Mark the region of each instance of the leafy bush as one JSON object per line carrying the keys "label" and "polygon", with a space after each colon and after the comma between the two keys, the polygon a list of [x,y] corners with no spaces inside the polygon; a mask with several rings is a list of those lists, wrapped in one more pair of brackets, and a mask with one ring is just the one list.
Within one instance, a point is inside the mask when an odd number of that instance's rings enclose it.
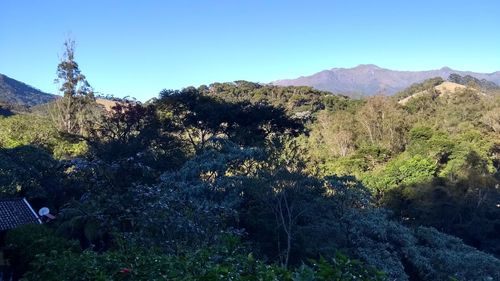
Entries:
{"label": "leafy bush", "polygon": [[419,154],[409,157],[403,153],[400,157],[389,162],[384,168],[377,172],[366,175],[363,180],[366,185],[373,190],[375,195],[383,195],[384,193],[401,185],[405,185],[428,182],[434,178],[436,171],[436,165],[434,161],[428,157],[424,157]]}
{"label": "leafy bush", "polygon": [[40,256],[57,256],[66,253],[72,252],[78,253],[78,247],[76,243],[57,236],[52,230],[43,225],[26,225],[15,229],[8,231],[5,238],[5,243],[8,249],[8,257],[16,275],[20,275],[29,270],[34,270],[33,263],[36,259],[40,260]]}
{"label": "leafy bush", "polygon": [[197,251],[179,255],[165,255],[152,251],[133,249],[106,252],[101,254],[90,251],[79,253],[66,251],[61,254],[39,255],[34,264],[33,269],[24,276],[24,280],[84,281],[95,280],[138,280],[203,281],[231,280],[240,281],[260,280],[267,281],[281,280],[285,281],[334,280],[383,280],[382,274],[358,261],[350,259],[343,255],[339,254],[331,260],[321,259],[317,262],[312,260],[312,266],[303,265],[299,268],[289,270],[276,265],[268,265],[254,258],[252,254],[245,254],[233,247],[223,247],[218,249],[204,248]]}
{"label": "leafy bush", "polygon": [[53,159],[50,155],[43,150],[32,146],[24,146],[11,149],[4,149],[0,148],[0,196],[6,197],[19,196],[25,196],[31,199],[42,198],[50,198],[58,195],[54,192],[59,185],[60,176],[57,171],[59,163]]}

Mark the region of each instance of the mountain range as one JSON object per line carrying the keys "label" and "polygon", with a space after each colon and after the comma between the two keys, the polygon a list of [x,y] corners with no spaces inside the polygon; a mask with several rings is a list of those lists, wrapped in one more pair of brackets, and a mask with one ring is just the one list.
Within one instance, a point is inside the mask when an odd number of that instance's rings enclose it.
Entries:
{"label": "mountain range", "polygon": [[452,74],[457,74],[463,76],[469,75],[476,78],[493,82],[500,86],[500,71],[489,73],[480,73],[468,71],[460,71],[445,67],[436,70],[420,71],[400,71],[387,69],[371,64],[365,64],[352,68],[335,68],[319,72],[309,76],[304,76],[294,79],[277,80],[270,84],[281,86],[309,86],[321,90],[329,91],[333,93],[339,93],[354,97],[368,96],[378,94],[383,94],[392,95],[402,90],[415,83],[421,82],[429,78],[440,77],[446,80]]}
{"label": "mountain range", "polygon": [[[436,70],[422,71],[399,71],[382,68],[371,64],[365,64],[352,68],[334,68],[329,70],[325,70],[309,76],[303,76],[293,79],[278,80],[270,83],[279,86],[309,86],[317,89],[345,95],[356,98],[378,94],[384,94],[391,95],[405,89],[414,83],[418,83],[430,78],[440,77],[446,80],[453,74],[459,74],[455,78],[474,80],[470,77],[478,78],[482,84],[495,87],[500,84],[500,71],[489,73],[480,73],[468,71],[460,71],[445,67]],[[0,104],[25,107],[29,107],[49,102],[55,99],[57,96],[43,92],[31,86],[2,74],[0,74]],[[452,81],[461,84],[460,81]]]}

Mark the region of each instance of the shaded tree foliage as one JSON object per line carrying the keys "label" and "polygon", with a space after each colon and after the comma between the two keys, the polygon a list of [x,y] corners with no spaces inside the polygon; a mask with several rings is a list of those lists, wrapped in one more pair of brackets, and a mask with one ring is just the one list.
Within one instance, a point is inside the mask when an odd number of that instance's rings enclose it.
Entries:
{"label": "shaded tree foliage", "polygon": [[252,104],[248,102],[227,103],[222,100],[200,94],[196,88],[187,88],[181,91],[171,91],[165,90],[160,93],[159,107],[161,116],[169,128],[186,139],[195,151],[199,151],[203,149],[210,138],[223,136],[240,145],[261,145],[269,135],[286,133],[297,134],[302,128],[302,124],[289,118],[282,109],[276,108],[263,104]]}

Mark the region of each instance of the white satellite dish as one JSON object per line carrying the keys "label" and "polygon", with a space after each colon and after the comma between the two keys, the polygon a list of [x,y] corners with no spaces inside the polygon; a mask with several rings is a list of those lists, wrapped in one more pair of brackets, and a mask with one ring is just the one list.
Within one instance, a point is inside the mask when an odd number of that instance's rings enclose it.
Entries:
{"label": "white satellite dish", "polygon": [[50,212],[49,208],[45,207],[42,207],[38,212],[39,215],[41,216],[45,216],[49,214],[50,214]]}
{"label": "white satellite dish", "polygon": [[42,207],[38,212],[39,216],[42,217],[46,217],[50,220],[56,219],[55,218],[55,216],[51,215],[50,212],[49,208],[45,207]]}

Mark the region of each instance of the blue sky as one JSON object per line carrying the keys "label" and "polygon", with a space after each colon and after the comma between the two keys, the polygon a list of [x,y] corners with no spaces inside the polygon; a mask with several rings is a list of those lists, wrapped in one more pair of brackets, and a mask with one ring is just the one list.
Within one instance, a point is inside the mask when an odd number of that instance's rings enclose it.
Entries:
{"label": "blue sky", "polygon": [[361,64],[376,64],[382,67],[403,70],[426,70],[448,66],[456,69],[489,72],[500,70],[500,1],[495,0],[375,1],[348,0],[342,1],[294,1],[252,0],[160,1],[52,0],[48,1],[2,0],[0,4],[0,72],[48,92],[55,93],[58,88],[53,82],[64,40],[70,35],[77,43],[76,58],[82,70],[96,91],[121,97],[129,95],[144,100],[156,96],[162,88],[178,89],[187,86],[243,79],[258,82],[263,82],[306,75],[335,67],[351,67]]}

